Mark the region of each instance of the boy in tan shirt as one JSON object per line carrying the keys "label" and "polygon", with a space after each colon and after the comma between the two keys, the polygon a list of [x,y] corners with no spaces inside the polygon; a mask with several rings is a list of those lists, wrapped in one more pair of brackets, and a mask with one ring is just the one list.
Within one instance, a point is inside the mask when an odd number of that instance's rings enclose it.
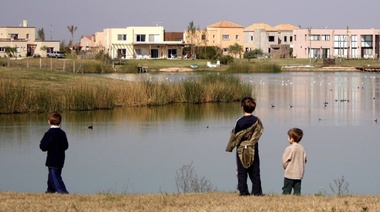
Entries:
{"label": "boy in tan shirt", "polygon": [[282,163],[285,170],[284,179],[284,187],[282,188],[283,192],[282,194],[291,194],[292,189],[294,189],[293,194],[296,195],[301,195],[301,181],[304,175],[305,165],[307,161],[306,153],[304,147],[299,144],[303,136],[303,131],[298,128],[293,128],[288,131],[288,140],[291,145],[286,148],[283,154]]}

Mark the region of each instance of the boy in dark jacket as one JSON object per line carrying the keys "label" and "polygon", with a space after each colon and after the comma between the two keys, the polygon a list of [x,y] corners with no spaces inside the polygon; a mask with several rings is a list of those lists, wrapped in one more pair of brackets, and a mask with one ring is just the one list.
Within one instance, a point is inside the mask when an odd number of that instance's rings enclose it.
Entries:
{"label": "boy in dark jacket", "polygon": [[61,114],[57,112],[53,112],[48,115],[48,121],[50,128],[44,135],[40,143],[40,148],[43,152],[47,151],[47,157],[45,165],[48,167],[48,187],[46,193],[54,193],[69,194],[62,179],[61,174],[65,159],[65,152],[68,148],[68,141],[65,133],[60,127],[61,122],[62,118]]}
{"label": "boy in dark jacket", "polygon": [[237,165],[238,189],[240,193],[240,196],[245,196],[250,195],[248,188],[247,181],[247,177],[249,177],[252,183],[252,189],[251,194],[257,196],[263,196],[260,175],[260,162],[259,155],[258,142],[263,132],[263,126],[259,118],[253,115],[253,113],[256,107],[256,103],[254,99],[250,97],[246,97],[241,101],[241,105],[243,110],[243,116],[237,120],[235,127],[232,132],[226,151],[231,152],[236,146],[237,150]]}

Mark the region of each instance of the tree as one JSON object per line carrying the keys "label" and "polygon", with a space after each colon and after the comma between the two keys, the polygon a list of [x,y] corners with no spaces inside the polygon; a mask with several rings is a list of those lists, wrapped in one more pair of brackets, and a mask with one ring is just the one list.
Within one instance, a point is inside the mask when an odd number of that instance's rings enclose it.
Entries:
{"label": "tree", "polygon": [[14,56],[16,54],[17,50],[17,48],[15,47],[11,47],[7,46],[4,48],[4,52],[10,57]]}
{"label": "tree", "polygon": [[69,46],[72,46],[73,44],[74,37],[74,33],[77,29],[77,26],[71,25],[67,26],[67,27],[71,35],[71,40],[70,38]]}
{"label": "tree", "polygon": [[238,53],[240,58],[241,58],[241,53],[243,50],[243,46],[240,45],[236,43],[234,45],[230,45],[228,48],[228,51],[236,56]]}
{"label": "tree", "polygon": [[[192,21],[188,23],[190,24],[189,25],[186,31],[186,40],[190,42],[190,45],[193,45],[194,45],[196,39],[197,29],[195,26],[193,21]],[[193,56],[193,53],[194,55],[193,48],[190,46],[190,52]]]}
{"label": "tree", "polygon": [[42,41],[45,41],[45,36],[44,29],[42,28],[38,30],[38,39]]}
{"label": "tree", "polygon": [[45,54],[46,52],[48,49],[49,48],[45,45],[41,46],[40,49],[41,51],[45,51]]}
{"label": "tree", "polygon": [[263,55],[263,51],[260,49],[253,49],[255,50],[245,52],[244,57],[244,58],[248,59],[249,62],[251,60],[249,59],[256,58]]}

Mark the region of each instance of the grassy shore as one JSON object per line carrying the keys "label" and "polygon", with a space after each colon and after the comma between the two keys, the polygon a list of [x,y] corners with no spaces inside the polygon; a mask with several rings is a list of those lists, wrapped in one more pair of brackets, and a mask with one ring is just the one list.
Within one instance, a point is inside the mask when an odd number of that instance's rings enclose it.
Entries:
{"label": "grassy shore", "polygon": [[71,194],[67,195],[51,194],[24,193],[0,192],[0,211],[182,211],[254,211],[277,212],[286,212],[290,211],[295,212],[313,211],[346,212],[380,211],[380,196],[292,196],[268,195],[261,197],[250,196],[248,197],[240,197],[235,193],[216,192],[212,193],[176,194],[91,194],[87,195],[81,194]]}
{"label": "grassy shore", "polygon": [[[30,68],[48,70],[57,70],[74,73],[114,73],[115,71],[119,73],[136,73],[138,66],[148,67],[148,72],[154,72],[164,68],[170,68],[174,67],[179,68],[189,68],[193,64],[200,66],[193,71],[215,71],[222,72],[226,71],[243,72],[254,72],[260,69],[265,69],[260,71],[274,72],[279,71],[276,69],[286,66],[301,66],[310,65],[319,68],[326,66],[321,59],[294,59],[290,58],[282,59],[234,59],[234,65],[221,65],[220,67],[210,68],[206,65],[209,60],[202,60],[198,59],[194,60],[186,59],[174,59],[172,60],[166,59],[134,60],[136,59],[115,61],[113,67],[112,64],[106,64],[99,61],[87,59],[77,59],[73,58],[67,59],[43,58],[27,58],[15,60],[8,60],[8,58],[0,58],[0,66],[7,66],[15,68]],[[347,67],[380,66],[380,60],[376,59],[347,59],[339,58],[335,60],[335,65],[330,66]]]}

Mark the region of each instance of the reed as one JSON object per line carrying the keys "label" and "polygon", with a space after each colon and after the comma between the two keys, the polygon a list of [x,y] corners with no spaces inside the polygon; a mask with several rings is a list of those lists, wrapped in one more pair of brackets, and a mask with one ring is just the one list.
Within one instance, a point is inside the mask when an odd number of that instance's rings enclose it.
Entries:
{"label": "reed", "polygon": [[281,72],[281,66],[275,63],[271,62],[265,63],[266,62],[254,63],[256,62],[251,63],[246,61],[241,61],[231,64],[228,70],[229,72],[240,73],[256,73],[265,72],[276,73]]}
{"label": "reed", "polygon": [[111,109],[118,106],[149,106],[166,105],[176,103],[184,103],[188,104],[212,102],[224,102],[239,101],[243,96],[252,95],[252,86],[241,82],[239,78],[230,74],[218,74],[216,73],[203,75],[199,78],[192,78],[179,83],[152,82],[149,78],[138,82],[128,82],[120,80],[93,77],[69,73],[35,70],[16,70],[5,68],[7,69],[0,69],[0,92],[0,113],[22,113],[73,110],[80,111],[102,109]]}

